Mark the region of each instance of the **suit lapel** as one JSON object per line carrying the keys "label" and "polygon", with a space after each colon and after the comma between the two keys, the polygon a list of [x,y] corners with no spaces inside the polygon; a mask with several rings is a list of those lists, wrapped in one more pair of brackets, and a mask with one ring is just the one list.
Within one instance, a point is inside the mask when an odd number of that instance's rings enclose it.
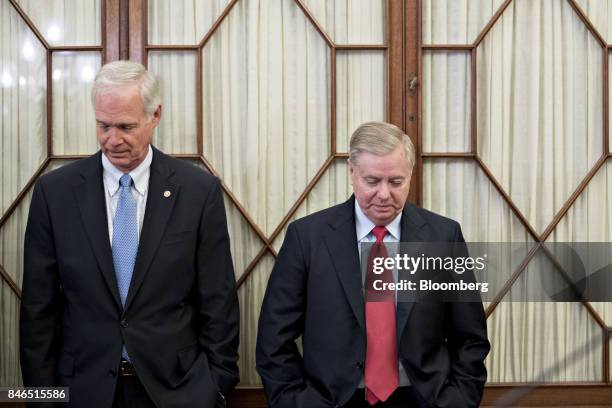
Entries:
{"label": "suit lapel", "polygon": [[[353,312],[365,334],[365,308],[362,281],[354,215],[354,196],[346,202],[340,206],[329,222],[331,229],[324,239],[329,250],[331,258]],[[401,222],[401,242],[426,242],[429,238],[425,221],[411,204],[407,204],[404,209]],[[400,338],[414,304],[410,302],[399,302],[397,308],[397,327],[398,339]]]}
{"label": "suit lapel", "polygon": [[[426,223],[424,219],[420,215],[412,204],[407,203],[402,214],[401,225],[401,242],[409,242],[416,243],[428,241],[429,236],[425,227]],[[410,314],[414,305],[414,302],[398,302],[397,307],[397,329],[398,341],[399,341],[404,330]],[[412,256],[417,254],[408,254]]]}
{"label": "suit lapel", "polygon": [[330,231],[325,238],[325,242],[328,248],[335,269],[338,275],[353,312],[365,334],[365,310],[362,287],[360,266],[354,215],[354,199],[353,197],[340,206],[329,223]]}
{"label": "suit lapel", "polygon": [[121,306],[113,264],[109,235],[108,222],[102,175],[101,153],[99,152],[85,160],[81,178],[75,186],[75,194],[83,224],[102,274],[116,304],[120,309]]}
{"label": "suit lapel", "polygon": [[[163,235],[179,192],[179,187],[170,181],[173,171],[168,165],[166,156],[158,150],[153,147],[153,159],[151,164],[149,185],[144,219],[140,237],[138,252],[130,286],[124,310],[128,310],[145,277]],[[169,196],[166,191],[170,192]]]}

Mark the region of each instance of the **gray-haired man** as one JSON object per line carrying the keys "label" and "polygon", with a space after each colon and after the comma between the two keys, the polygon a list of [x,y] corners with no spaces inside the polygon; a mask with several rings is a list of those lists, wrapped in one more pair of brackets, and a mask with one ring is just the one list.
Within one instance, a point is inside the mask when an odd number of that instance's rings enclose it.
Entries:
{"label": "gray-haired man", "polygon": [[[414,407],[465,408],[479,406],[487,371],[483,362],[489,350],[482,303],[396,302],[392,293],[388,301],[371,302],[364,298],[364,288],[368,288],[360,267],[359,243],[368,242],[464,242],[459,223],[407,203],[411,175],[415,160],[414,148],[408,137],[398,128],[388,123],[370,122],[359,127],[352,136],[350,144],[349,172],[354,194],[347,202],[313,214],[290,224],[267,287],[260,319],[257,346],[257,365],[271,406],[279,408],[367,407],[396,408]],[[299,354],[295,340],[302,336],[303,353]]]}
{"label": "gray-haired man", "polygon": [[170,157],[151,146],[152,132],[161,119],[162,110],[157,79],[141,65],[127,60],[104,65],[96,77],[92,98],[95,112],[100,152],[42,176],[35,185],[25,238],[25,262],[21,311],[21,362],[25,386],[70,386],[70,405],[77,407],[195,407],[224,405],[224,398],[238,382],[237,357],[239,312],[222,194],[218,180],[194,166]]}

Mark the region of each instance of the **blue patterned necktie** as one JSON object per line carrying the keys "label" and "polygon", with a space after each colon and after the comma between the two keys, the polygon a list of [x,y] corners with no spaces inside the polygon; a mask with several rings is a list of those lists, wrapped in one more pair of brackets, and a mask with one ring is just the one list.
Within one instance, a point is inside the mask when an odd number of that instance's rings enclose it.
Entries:
{"label": "blue patterned necktie", "polygon": [[[131,191],[132,179],[129,174],[123,174],[119,180],[120,186],[119,198],[113,222],[112,250],[115,272],[121,301],[124,306],[126,301],[135,263],[138,247],[138,241],[137,208],[136,201]],[[129,362],[129,357],[124,346],[121,354]]]}

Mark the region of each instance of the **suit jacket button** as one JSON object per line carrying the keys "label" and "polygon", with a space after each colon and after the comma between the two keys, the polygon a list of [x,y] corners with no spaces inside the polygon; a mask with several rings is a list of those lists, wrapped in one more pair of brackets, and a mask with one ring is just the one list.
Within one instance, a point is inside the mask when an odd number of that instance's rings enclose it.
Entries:
{"label": "suit jacket button", "polygon": [[359,370],[362,370],[363,368],[363,364],[362,362],[358,362],[357,361],[356,366]]}
{"label": "suit jacket button", "polygon": [[126,328],[128,327],[128,323],[127,320],[123,319],[124,320],[121,320],[120,324],[122,328]]}
{"label": "suit jacket button", "polygon": [[117,374],[116,370],[112,369],[110,369],[108,374],[110,375],[108,376],[115,377]]}

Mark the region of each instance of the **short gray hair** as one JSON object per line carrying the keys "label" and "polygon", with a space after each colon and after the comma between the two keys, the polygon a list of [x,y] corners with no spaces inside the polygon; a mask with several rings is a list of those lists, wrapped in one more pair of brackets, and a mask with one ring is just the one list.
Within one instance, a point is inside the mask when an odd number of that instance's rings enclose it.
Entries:
{"label": "short gray hair", "polygon": [[370,153],[379,156],[384,156],[396,150],[398,146],[403,145],[409,169],[413,169],[416,161],[414,145],[408,136],[399,128],[392,124],[384,122],[366,122],[359,126],[352,135],[350,141],[350,148],[349,161],[353,164],[357,164],[357,159],[360,154],[364,152]]}
{"label": "short gray hair", "polygon": [[141,64],[136,62],[124,60],[119,60],[104,65],[96,75],[92,91],[92,103],[94,103],[97,95],[110,88],[125,85],[138,83],[139,87],[141,99],[143,103],[146,114],[151,117],[161,103],[159,84],[155,75],[149,71]]}

